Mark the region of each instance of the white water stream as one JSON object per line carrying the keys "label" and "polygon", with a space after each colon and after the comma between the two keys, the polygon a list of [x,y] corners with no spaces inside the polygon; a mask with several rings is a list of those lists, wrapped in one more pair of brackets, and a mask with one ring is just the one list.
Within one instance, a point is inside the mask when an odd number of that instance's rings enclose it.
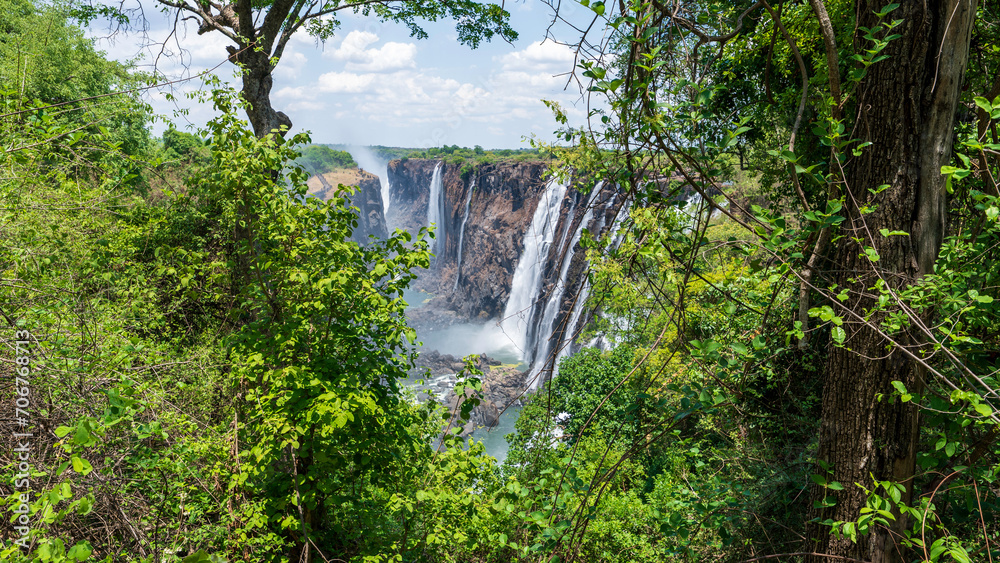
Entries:
{"label": "white water stream", "polygon": [[563,200],[568,186],[554,178],[549,182],[538,203],[530,225],[525,233],[522,253],[514,271],[510,294],[500,324],[502,330],[524,358],[528,355],[527,336],[533,320],[535,302],[540,292],[543,276],[544,265],[558,225]]}
{"label": "white water stream", "polygon": [[463,219],[460,229],[458,242],[457,257],[457,264],[454,285],[452,291],[457,290],[461,275],[461,269],[463,254],[463,244],[466,225],[468,220],[473,192],[475,188],[475,178],[474,176],[468,190],[468,192]]}
{"label": "white water stream", "polygon": [[[552,349],[550,337],[555,327],[556,318],[560,310],[562,301],[567,285],[567,275],[575,253],[575,248],[581,239],[583,230],[589,227],[594,215],[594,204],[603,186],[603,182],[599,182],[593,189],[585,206],[586,212],[577,228],[569,245],[564,252],[558,280],[550,295],[545,307],[541,323],[536,331],[534,342],[530,349],[533,353],[525,360],[531,362],[532,368],[528,378],[532,389],[536,388],[541,382],[540,374],[549,362]],[[570,345],[573,326],[569,324],[566,332],[559,342],[559,350],[567,349]],[[557,364],[553,366],[552,378],[556,375]]]}
{"label": "white water stream", "polygon": [[431,240],[430,251],[436,254],[444,251],[446,239],[446,232],[444,191],[442,173],[443,162],[439,161],[435,167],[433,172],[429,190],[427,217],[428,227],[436,225],[435,238]]}

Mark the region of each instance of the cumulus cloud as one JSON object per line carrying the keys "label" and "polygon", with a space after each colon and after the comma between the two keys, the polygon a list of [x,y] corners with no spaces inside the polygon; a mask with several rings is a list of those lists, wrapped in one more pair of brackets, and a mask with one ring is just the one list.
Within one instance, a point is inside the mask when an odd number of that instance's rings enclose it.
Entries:
{"label": "cumulus cloud", "polygon": [[299,78],[303,69],[305,68],[308,62],[307,58],[304,54],[287,48],[278,65],[272,73],[277,77],[286,80],[293,81]]}
{"label": "cumulus cloud", "polygon": [[408,43],[388,42],[377,48],[368,48],[379,41],[378,36],[372,32],[355,30],[348,34],[337,48],[326,52],[326,56],[334,60],[346,62],[345,70],[356,72],[384,72],[416,67],[416,44]]}
{"label": "cumulus cloud", "polygon": [[346,93],[347,94],[355,94],[364,92],[368,90],[376,80],[377,75],[371,74],[359,74],[348,72],[331,72],[323,74],[319,77],[317,89],[320,92],[330,94]]}
{"label": "cumulus cloud", "polygon": [[[401,127],[416,127],[446,138],[447,132],[460,129],[480,131],[497,136],[510,127],[518,127],[517,135],[528,134],[527,124],[552,122],[551,113],[541,102],[541,98],[554,99],[569,107],[578,94],[564,91],[565,78],[554,75],[572,70],[573,52],[569,48],[550,42],[535,42],[519,50],[494,58],[494,72],[487,74],[468,73],[463,76],[443,76],[434,69],[415,68],[415,45],[387,43],[379,47],[377,34],[366,31],[353,31],[344,38],[336,49],[325,54],[327,58],[343,62],[342,70],[322,74],[314,85],[282,88],[275,94],[276,98],[288,100],[289,107],[308,107],[325,102],[327,108],[343,106],[329,116],[336,120],[358,120],[382,126]],[[429,138],[425,144],[432,145],[440,141]]]}
{"label": "cumulus cloud", "polygon": [[[453,143],[463,138],[488,146],[491,138],[506,138],[499,144],[508,144],[533,131],[544,134],[556,127],[549,110],[540,102],[540,98],[558,100],[572,115],[584,112],[571,107],[579,93],[564,91],[565,77],[555,76],[572,70],[573,50],[550,42],[535,42],[491,59],[468,59],[476,64],[462,67],[449,59],[454,43],[428,41],[424,57],[440,67],[418,65],[416,43],[384,41],[378,29],[358,27],[326,44],[320,64],[315,40],[300,32],[289,45],[275,71],[274,107],[288,113],[296,126],[319,131],[357,131],[371,137],[372,142],[395,143],[391,138],[383,139],[377,135],[400,135],[400,142],[423,146]],[[177,56],[160,61],[161,69],[188,76],[225,60],[228,40],[219,33],[196,35],[192,28],[178,38],[186,51],[182,60]],[[217,70],[224,78],[233,71],[228,62]],[[169,38],[166,31],[158,28],[151,34],[163,40]],[[157,98],[154,104],[167,114],[170,109]],[[177,90],[198,86],[185,84]]]}
{"label": "cumulus cloud", "polygon": [[504,71],[521,72],[532,74],[542,73],[547,74],[560,74],[571,70],[574,59],[574,52],[570,47],[549,41],[535,41],[523,50],[512,52],[498,58]]}

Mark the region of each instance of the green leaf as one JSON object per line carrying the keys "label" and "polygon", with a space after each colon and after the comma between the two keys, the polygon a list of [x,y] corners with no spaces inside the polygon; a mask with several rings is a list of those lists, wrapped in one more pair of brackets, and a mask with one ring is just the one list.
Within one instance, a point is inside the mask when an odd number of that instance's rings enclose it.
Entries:
{"label": "green leaf", "polygon": [[837,344],[842,345],[846,339],[846,332],[841,326],[836,326],[831,329],[831,337]]}
{"label": "green leaf", "polygon": [[93,507],[93,502],[90,497],[84,497],[77,503],[76,510],[77,514],[82,515],[86,515],[90,513]]}
{"label": "green leaf", "polygon": [[73,442],[74,445],[88,445],[91,441],[91,435],[85,424],[81,423],[77,427]]}
{"label": "green leaf", "polygon": [[79,561],[83,561],[89,558],[92,553],[91,547],[86,542],[82,542],[72,546],[66,555],[70,558]]}
{"label": "green leaf", "polygon": [[85,459],[84,459],[78,455],[73,455],[71,459],[72,464],[74,471],[80,474],[85,476],[90,473],[93,469],[92,465]]}
{"label": "green leaf", "polygon": [[890,13],[898,8],[901,5],[898,3],[891,3],[886,6],[880,11],[876,12],[876,14],[879,18],[883,18]]}
{"label": "green leaf", "polygon": [[182,563],[212,563],[213,558],[203,549],[182,559]]}

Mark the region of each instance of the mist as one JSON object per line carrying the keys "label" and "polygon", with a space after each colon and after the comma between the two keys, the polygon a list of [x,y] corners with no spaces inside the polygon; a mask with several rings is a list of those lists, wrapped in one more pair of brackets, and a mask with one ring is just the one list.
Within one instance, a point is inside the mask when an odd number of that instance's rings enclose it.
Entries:
{"label": "mist", "polygon": [[388,160],[378,156],[368,146],[350,146],[346,149],[362,169],[379,177],[380,185],[380,190],[383,203],[383,215],[387,216],[390,202],[389,185],[387,171]]}

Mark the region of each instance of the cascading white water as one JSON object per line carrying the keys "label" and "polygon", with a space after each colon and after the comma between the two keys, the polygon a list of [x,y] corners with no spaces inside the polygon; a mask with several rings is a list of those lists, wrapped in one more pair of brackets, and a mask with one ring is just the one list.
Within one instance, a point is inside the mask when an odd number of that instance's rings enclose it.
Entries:
{"label": "cascading white water", "polygon": [[388,171],[386,167],[385,173],[385,180],[383,181],[380,175],[380,181],[381,193],[383,200],[383,216],[387,219],[390,205],[391,189],[391,183],[388,177]]}
{"label": "cascading white water", "polygon": [[[603,182],[599,182],[594,188],[585,207],[586,212],[576,230],[572,239],[563,256],[559,277],[546,304],[541,322],[535,332],[535,338],[533,343],[529,343],[528,348],[531,352],[525,360],[532,363],[532,371],[528,378],[533,389],[541,380],[537,375],[545,368],[552,350],[551,337],[567,284],[567,275],[575,253],[575,248],[581,238],[583,230],[588,227],[593,218],[595,201],[603,186]],[[567,335],[564,334],[559,343],[561,348],[567,348],[564,344]]]}
{"label": "cascading white water", "polygon": [[540,292],[543,279],[544,264],[558,225],[561,207],[568,186],[553,178],[548,184],[539,200],[530,225],[525,233],[522,253],[514,272],[510,294],[500,324],[502,330],[522,355],[528,354],[526,344],[528,329],[532,325],[534,306]]}
{"label": "cascading white water", "polygon": [[456,290],[460,281],[463,249],[464,234],[466,225],[469,215],[471,204],[472,195],[475,188],[475,178],[474,176],[468,190],[467,201],[466,201],[464,214],[459,233],[457,255],[457,263],[454,286],[452,291]]}
{"label": "cascading white water", "polygon": [[428,227],[436,224],[435,238],[431,240],[430,247],[431,252],[437,254],[439,247],[443,251],[446,238],[446,227],[444,219],[445,214],[444,195],[442,172],[443,162],[439,161],[435,167],[433,172],[429,190],[428,207],[427,213]]}
{"label": "cascading white water", "polygon": [[[611,225],[610,240],[607,251],[612,252],[619,248],[628,230],[622,228],[623,224],[622,216],[627,217],[629,206],[627,197],[616,213]],[[585,280],[583,287],[578,297],[569,323],[571,335],[575,335],[579,329],[578,325],[584,303],[589,296],[590,287],[589,280]],[[607,334],[600,333],[583,346],[590,348],[596,348],[602,351],[608,351],[618,344],[619,339],[613,335],[609,338]],[[611,324],[617,328],[627,327],[628,323],[619,318],[611,318]],[[569,354],[568,346],[560,351],[560,357]],[[609,206],[613,208],[617,202],[617,195]]]}
{"label": "cascading white water", "polygon": [[559,361],[570,354],[572,350],[572,346],[578,332],[580,319],[587,300],[589,296],[590,286],[589,279],[585,278],[577,295],[571,315],[554,361],[553,370],[551,377],[554,378],[558,373]]}

